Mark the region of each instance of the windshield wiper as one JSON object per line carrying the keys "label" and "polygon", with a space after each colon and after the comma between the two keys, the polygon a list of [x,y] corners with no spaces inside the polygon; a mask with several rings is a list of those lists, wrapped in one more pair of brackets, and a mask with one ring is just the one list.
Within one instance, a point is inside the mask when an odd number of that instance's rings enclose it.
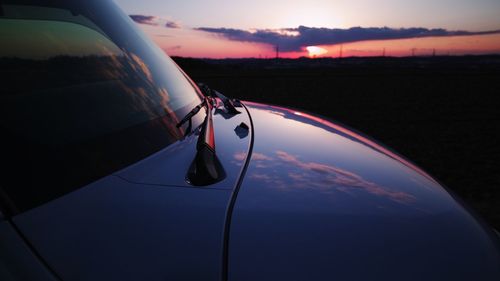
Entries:
{"label": "windshield wiper", "polygon": [[230,99],[224,95],[217,91],[212,89],[205,84],[203,83],[198,83],[198,86],[205,96],[209,96],[211,97],[218,98],[223,102],[224,106],[228,113],[234,115],[242,113],[236,109],[236,106],[234,102]]}
{"label": "windshield wiper", "polygon": [[186,122],[190,122],[188,129],[192,124],[191,118],[200,111],[202,107],[205,107],[206,113],[198,139],[196,147],[197,152],[195,157],[189,168],[186,178],[191,185],[202,186],[213,184],[224,179],[226,175],[221,163],[217,157],[215,149],[215,137],[212,116],[213,102],[211,97],[206,96],[203,101],[189,112],[176,126],[179,127]]}
{"label": "windshield wiper", "polygon": [[203,101],[198,105],[191,110],[176,126],[178,128],[188,121],[190,122],[188,127],[186,130],[186,134],[190,132],[192,125],[192,117],[194,117],[207,102],[210,97],[214,98],[218,98],[222,101],[227,112],[232,115],[240,114],[241,112],[236,109],[236,107],[242,107],[238,100],[233,100],[229,98],[217,91],[212,89],[203,83],[198,83],[198,87],[202,92],[205,97]]}
{"label": "windshield wiper", "polygon": [[193,108],[190,112],[185,115],[181,121],[177,124],[176,125],[177,128],[179,128],[185,123],[189,120],[189,124],[187,129],[186,130],[186,134],[187,134],[191,131],[192,123],[192,117],[194,117],[207,102],[207,98],[204,98],[204,99],[200,104]]}

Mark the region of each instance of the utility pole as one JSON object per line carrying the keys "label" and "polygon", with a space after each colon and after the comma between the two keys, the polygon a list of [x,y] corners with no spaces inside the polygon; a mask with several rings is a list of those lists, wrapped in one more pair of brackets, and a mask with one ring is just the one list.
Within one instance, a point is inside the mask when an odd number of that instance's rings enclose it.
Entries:
{"label": "utility pole", "polygon": [[436,50],[434,47],[432,55],[434,58],[436,55]]}
{"label": "utility pole", "polygon": [[343,45],[340,46],[339,54],[339,58],[342,58],[343,56]]}
{"label": "utility pole", "polygon": [[384,46],[382,53],[382,57],[385,57],[386,55],[386,49]]}
{"label": "utility pole", "polygon": [[415,57],[416,49],[417,48],[413,48],[411,49],[412,55],[412,57]]}
{"label": "utility pole", "polygon": [[279,59],[279,46],[280,45],[276,44],[276,59]]}

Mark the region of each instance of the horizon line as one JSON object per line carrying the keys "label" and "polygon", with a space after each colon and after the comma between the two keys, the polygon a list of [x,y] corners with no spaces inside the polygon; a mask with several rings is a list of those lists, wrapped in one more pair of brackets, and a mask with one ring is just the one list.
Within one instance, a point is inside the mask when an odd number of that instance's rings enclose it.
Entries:
{"label": "horizon line", "polygon": [[167,55],[172,58],[196,59],[209,60],[232,60],[243,59],[266,60],[293,60],[306,59],[311,60],[324,59],[343,60],[341,59],[360,58],[364,59],[383,58],[402,59],[413,58],[432,58],[455,57],[483,57],[500,56],[500,52],[498,53],[474,54],[460,54],[426,55],[419,55],[411,56],[413,55],[403,56],[392,56],[388,55],[384,56],[346,56],[342,57],[334,56],[322,56],[316,57],[302,56],[293,58],[289,57],[231,57],[220,58],[202,57],[185,56],[175,55]]}

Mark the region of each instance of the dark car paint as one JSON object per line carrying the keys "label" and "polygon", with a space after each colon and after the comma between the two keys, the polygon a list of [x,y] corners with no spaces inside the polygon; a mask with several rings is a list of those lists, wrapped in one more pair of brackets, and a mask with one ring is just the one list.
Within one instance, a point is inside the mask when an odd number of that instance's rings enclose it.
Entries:
{"label": "dark car paint", "polygon": [[64,280],[221,280],[224,231],[227,209],[235,186],[246,161],[252,132],[243,138],[234,130],[242,123],[250,122],[246,111],[232,117],[220,113],[220,106],[214,115],[215,139],[217,154],[228,175],[223,181],[206,187],[193,187],[184,180],[190,164],[194,157],[197,135],[193,134],[155,154],[125,169],[39,207],[14,217],[13,221],[45,260]]}
{"label": "dark car paint", "polygon": [[42,262],[32,251],[9,221],[0,219],[0,276],[2,281],[14,281],[27,280],[51,281],[58,280],[56,276],[52,274],[48,268]]}
{"label": "dark car paint", "polygon": [[[488,228],[483,226],[434,180],[411,163],[368,139],[324,119],[285,108],[246,102],[251,116],[240,114],[227,119],[220,113],[214,115],[214,121],[217,150],[229,178],[212,186],[194,187],[182,180],[195,153],[196,133],[132,166],[83,188],[13,218],[14,222],[49,265],[65,280],[219,280],[226,277],[230,280],[362,280],[368,278],[387,280],[497,280],[500,275],[498,240]],[[231,215],[228,210],[239,175],[243,170],[249,149],[253,152]],[[241,122],[254,124],[254,130],[241,139],[235,130]],[[229,233],[224,234],[228,214],[231,222]],[[255,144],[249,147],[252,136]]]}
{"label": "dark car paint", "polygon": [[255,128],[255,141],[249,166],[235,204],[229,238],[229,280],[409,280],[500,280],[500,254],[497,236],[475,218],[440,185],[416,166],[370,140],[326,120],[304,113],[281,107],[251,103],[247,103]]}

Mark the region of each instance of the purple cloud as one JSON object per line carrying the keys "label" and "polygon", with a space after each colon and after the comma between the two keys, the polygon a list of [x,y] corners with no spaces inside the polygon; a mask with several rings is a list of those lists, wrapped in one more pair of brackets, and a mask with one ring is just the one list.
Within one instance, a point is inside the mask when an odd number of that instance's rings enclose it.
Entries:
{"label": "purple cloud", "polygon": [[212,33],[230,40],[244,42],[262,43],[279,46],[280,50],[285,51],[301,51],[303,47],[314,45],[325,45],[345,43],[372,40],[405,39],[410,38],[433,37],[476,35],[493,34],[500,33],[500,30],[478,32],[460,31],[450,31],[443,29],[411,28],[402,28],[398,29],[385,27],[379,28],[371,28],[355,27],[347,29],[327,28],[317,28],[313,27],[299,26],[298,28],[270,29],[263,29],[252,32],[246,30],[226,28],[218,28],[200,27],[195,29],[197,30]]}
{"label": "purple cloud", "polygon": [[174,21],[168,21],[165,23],[165,27],[169,28],[173,28],[176,29],[181,28],[181,25],[178,23]]}
{"label": "purple cloud", "polygon": [[142,24],[154,26],[158,26],[161,25],[167,28],[172,28],[176,29],[181,28],[181,25],[177,22],[173,20],[168,20],[157,16],[145,15],[140,15],[136,14],[134,15],[129,15],[131,19],[137,23]]}
{"label": "purple cloud", "polygon": [[158,17],[145,15],[129,15],[132,20],[136,22],[136,23],[149,25],[156,26],[158,25]]}

